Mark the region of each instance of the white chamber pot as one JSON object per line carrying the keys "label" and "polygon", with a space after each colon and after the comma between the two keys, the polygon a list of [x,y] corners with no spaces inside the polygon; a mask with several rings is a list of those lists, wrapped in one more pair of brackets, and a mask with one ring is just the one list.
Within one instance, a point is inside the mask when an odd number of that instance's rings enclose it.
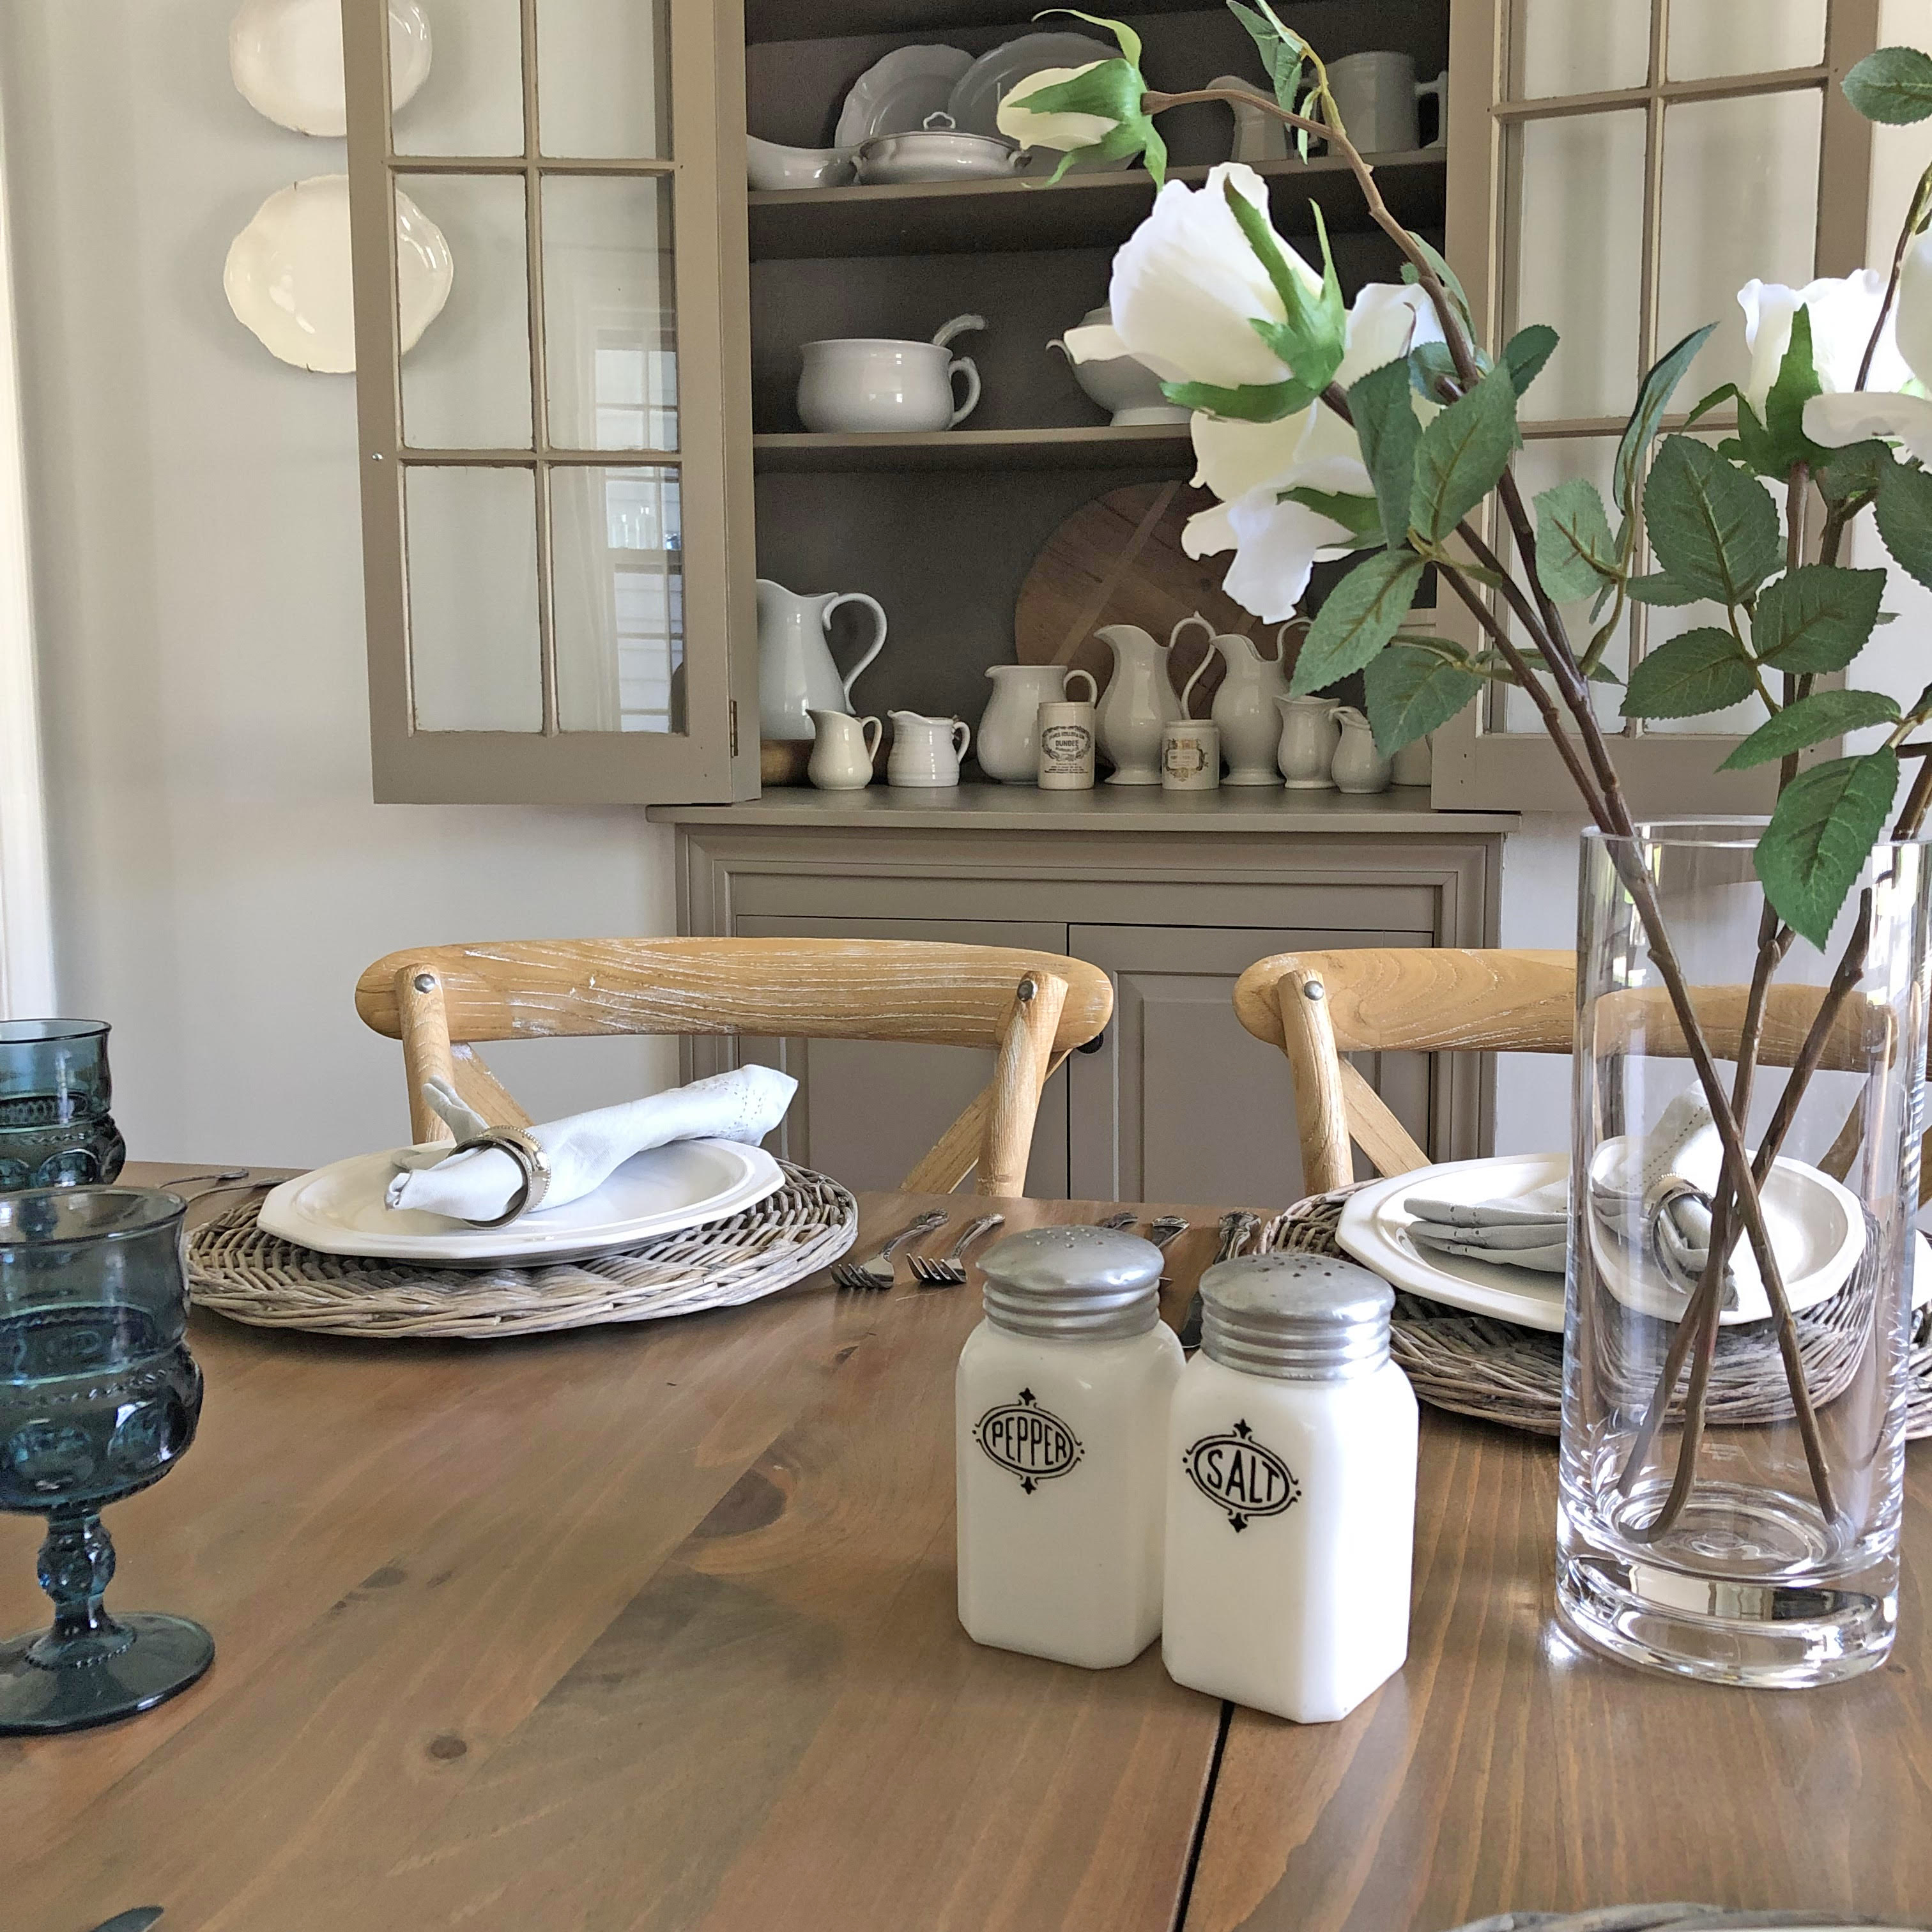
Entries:
{"label": "white chamber pot", "polygon": [[986,675],[994,684],[994,693],[981,717],[978,734],[978,761],[987,776],[1004,783],[1036,783],[1040,757],[1039,713],[1041,704],[1065,700],[1068,682],[1075,678],[1084,681],[1087,703],[1092,704],[1097,694],[1095,681],[1085,670],[1053,665],[1002,664],[989,667]]}
{"label": "white chamber pot", "polygon": [[[952,427],[969,416],[980,400],[980,382],[976,365],[968,358],[951,356],[947,346],[954,335],[970,328],[984,328],[983,317],[964,315],[948,323],[928,342],[884,338],[830,338],[805,343],[796,400],[800,416],[808,431],[829,434],[927,433]],[[955,400],[955,378],[964,379],[964,399]]]}

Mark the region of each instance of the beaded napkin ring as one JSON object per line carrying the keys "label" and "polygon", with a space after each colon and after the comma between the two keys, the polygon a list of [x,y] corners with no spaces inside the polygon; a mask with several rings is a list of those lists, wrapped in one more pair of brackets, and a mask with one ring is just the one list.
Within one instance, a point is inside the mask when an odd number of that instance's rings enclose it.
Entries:
{"label": "beaded napkin ring", "polygon": [[542,1147],[527,1130],[514,1126],[492,1126],[476,1136],[460,1142],[454,1151],[458,1153],[474,1150],[496,1149],[510,1156],[520,1170],[521,1182],[507,1210],[495,1217],[469,1221],[470,1225],[484,1228],[500,1227],[540,1208],[552,1180],[552,1167]]}

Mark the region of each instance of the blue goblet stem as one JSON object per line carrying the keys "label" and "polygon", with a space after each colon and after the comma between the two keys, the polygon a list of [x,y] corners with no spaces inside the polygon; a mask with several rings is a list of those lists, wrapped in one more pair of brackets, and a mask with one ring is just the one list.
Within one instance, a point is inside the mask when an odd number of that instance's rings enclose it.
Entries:
{"label": "blue goblet stem", "polygon": [[104,1595],[115,1570],[112,1544],[97,1509],[74,1508],[49,1511],[46,1535],[38,1554],[38,1579],[55,1606],[52,1627],[28,1646],[28,1660],[46,1670],[85,1666],[124,1652],[134,1640],[134,1632],[117,1623],[104,1610]]}

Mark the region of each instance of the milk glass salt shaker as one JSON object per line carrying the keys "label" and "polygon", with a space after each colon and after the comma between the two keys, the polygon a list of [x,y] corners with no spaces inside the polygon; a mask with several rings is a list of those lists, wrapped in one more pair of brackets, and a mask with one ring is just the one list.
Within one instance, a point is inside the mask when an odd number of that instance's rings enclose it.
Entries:
{"label": "milk glass salt shaker", "polygon": [[958,1618],[974,1641],[1094,1669],[1125,1665],[1160,1631],[1166,1432],[1168,1402],[1184,1361],[1177,1336],[1158,1318],[1159,1249],[1128,1233],[1086,1226],[1031,1229],[1004,1239],[983,1256],[985,1319],[965,1342],[956,1377]]}
{"label": "milk glass salt shaker", "polygon": [[1402,1665],[1407,1653],[1418,1440],[1418,1402],[1406,1377],[1389,1358],[1391,1290],[1364,1268],[1324,1256],[1280,1253],[1222,1262],[1202,1276],[1202,1346],[1186,1369],[1170,1410],[1162,1660],[1180,1684],[1302,1723],[1341,1718]]}

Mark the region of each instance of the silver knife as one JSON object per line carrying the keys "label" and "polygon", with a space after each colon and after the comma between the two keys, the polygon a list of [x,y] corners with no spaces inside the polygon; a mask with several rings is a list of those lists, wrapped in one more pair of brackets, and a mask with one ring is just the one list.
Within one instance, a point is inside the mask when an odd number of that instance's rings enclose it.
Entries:
{"label": "silver knife", "polygon": [[118,1914],[94,1928],[94,1932],[147,1932],[163,1916],[164,1909],[158,1906],[146,1906],[130,1909]]}

